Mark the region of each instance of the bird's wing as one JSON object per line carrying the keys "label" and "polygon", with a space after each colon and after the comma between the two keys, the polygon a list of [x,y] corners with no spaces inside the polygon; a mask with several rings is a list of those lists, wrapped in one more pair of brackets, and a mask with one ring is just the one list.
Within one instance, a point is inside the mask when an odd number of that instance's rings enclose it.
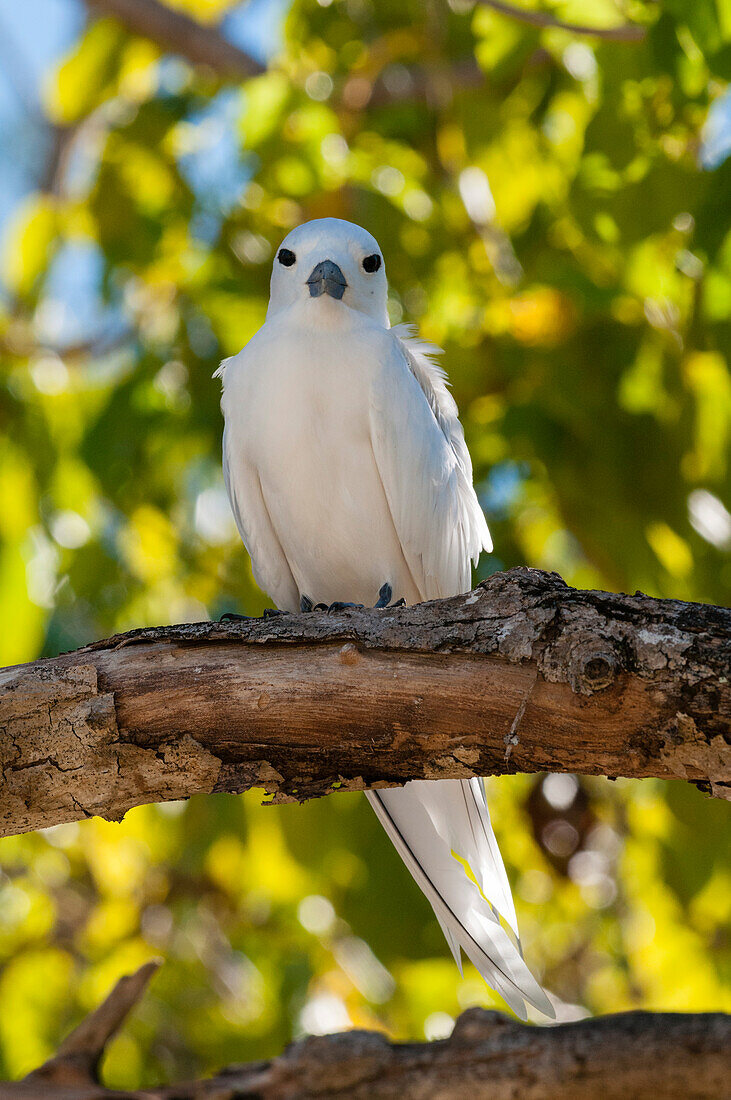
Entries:
{"label": "bird's wing", "polygon": [[[454,402],[447,389],[444,374],[431,358],[436,350],[415,339],[403,325],[391,331],[392,341],[371,399],[371,439],[378,469],[405,557],[423,599],[446,597],[470,588],[471,565],[483,548],[491,549],[490,535],[472,484],[472,467]],[[482,780],[476,779],[409,783],[402,789],[367,791],[370,803],[413,876],[431,904],[458,965],[461,947],[488,982],[501,993],[516,1013],[526,1018],[524,999],[549,1016],[554,1015],[551,1003],[522,960],[516,914],[507,877],[490,821]],[[517,946],[501,924],[501,917],[515,934]]]}
{"label": "bird's wing", "polygon": [[446,387],[444,371],[430,358],[437,350],[416,340],[403,325],[389,331],[383,357],[371,397],[370,419],[372,447],[394,524],[408,565],[423,600],[454,595],[470,588],[471,561],[476,562],[482,549],[492,549],[488,528],[472,484],[472,466],[454,401]]}
{"label": "bird's wing", "polygon": [[[258,472],[247,456],[244,449],[245,433],[239,430],[234,434],[224,426],[223,439],[223,471],[226,488],[237,527],[250,556],[256,582],[272,599],[278,608],[295,612],[299,610],[299,594],[297,586],[273,525],[265,501]],[[227,399],[227,386],[226,373],[233,365],[242,366],[244,352],[223,362],[213,377],[221,377],[224,384],[224,407]],[[227,420],[230,414],[244,416],[246,411],[225,409]]]}

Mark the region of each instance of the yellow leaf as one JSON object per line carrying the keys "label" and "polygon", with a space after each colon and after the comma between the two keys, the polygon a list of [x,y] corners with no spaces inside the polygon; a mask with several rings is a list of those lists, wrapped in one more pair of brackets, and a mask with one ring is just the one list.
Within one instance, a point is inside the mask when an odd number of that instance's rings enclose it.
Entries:
{"label": "yellow leaf", "polygon": [[651,524],[647,527],[646,534],[649,543],[662,566],[673,576],[680,579],[687,577],[693,569],[693,558],[691,550],[687,542],[683,539],[665,523],[660,522]]}
{"label": "yellow leaf", "polygon": [[52,120],[61,125],[68,125],[87,115],[97,106],[102,94],[114,77],[119,62],[122,32],[118,23],[111,19],[101,19],[91,24],[74,51],[60,66],[54,79],[46,85],[44,97],[46,110]]}
{"label": "yellow leaf", "polygon": [[273,134],[280,126],[280,116],[289,97],[290,85],[285,73],[272,72],[247,82],[245,96],[245,109],[241,121],[241,129],[245,145],[249,148],[254,148]]}
{"label": "yellow leaf", "polygon": [[58,224],[56,202],[50,196],[36,192],[18,206],[10,222],[2,259],[2,269],[5,283],[20,297],[30,294],[39,279],[47,269],[56,240]]}

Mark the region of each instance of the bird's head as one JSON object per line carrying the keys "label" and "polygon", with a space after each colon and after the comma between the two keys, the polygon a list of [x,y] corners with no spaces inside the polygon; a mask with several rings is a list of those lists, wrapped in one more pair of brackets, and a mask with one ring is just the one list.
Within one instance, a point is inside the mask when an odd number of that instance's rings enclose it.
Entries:
{"label": "bird's head", "polygon": [[290,232],[277,251],[273,265],[268,316],[301,303],[321,315],[325,309],[330,314],[341,303],[387,325],[387,284],[382,255],[376,239],[358,225],[340,219],[326,218],[304,223]]}

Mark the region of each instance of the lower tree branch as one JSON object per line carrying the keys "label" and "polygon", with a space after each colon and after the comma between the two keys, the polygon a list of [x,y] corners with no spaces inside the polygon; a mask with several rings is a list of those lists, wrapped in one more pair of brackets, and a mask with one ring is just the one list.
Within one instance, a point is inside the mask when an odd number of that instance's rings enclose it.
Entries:
{"label": "lower tree branch", "polygon": [[0,836],[95,815],[117,820],[134,805],[184,798],[195,793],[264,787],[280,801],[300,800],[335,790],[399,784],[415,778],[437,779],[543,770],[688,780],[723,798],[731,794],[731,689],[731,611],[704,605],[571,589],[556,575],[522,568],[494,576],[470,594],[405,608],[288,615],[236,623],[204,623],[137,630],[56,658],[0,671]]}
{"label": "lower tree branch", "polygon": [[501,1013],[472,1008],[460,1016],[449,1039],[426,1043],[391,1043],[382,1033],[358,1031],[301,1040],[271,1061],[229,1067],[212,1079],[127,1092],[107,1089],[98,1083],[98,1068],[107,1042],[143,991],[157,964],[149,962],[133,976],[121,980],[104,1003],[64,1042],[54,1058],[23,1081],[0,1086],[0,1100],[238,1100],[313,1100],[322,1097],[344,1100],[434,1100],[552,1100],[628,1100],[717,1100],[725,1094],[730,1074],[731,1018],[721,1013],[689,1014],[630,1012],[544,1028],[521,1025]]}

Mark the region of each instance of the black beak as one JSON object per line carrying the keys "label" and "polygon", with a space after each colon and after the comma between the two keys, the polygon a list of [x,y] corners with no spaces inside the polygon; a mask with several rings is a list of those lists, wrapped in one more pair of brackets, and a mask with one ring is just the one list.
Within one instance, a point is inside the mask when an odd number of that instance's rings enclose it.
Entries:
{"label": "black beak", "polygon": [[310,296],[317,297],[324,293],[336,299],[342,299],[347,283],[339,266],[330,260],[326,260],[317,264],[307,280],[307,285],[309,286]]}

